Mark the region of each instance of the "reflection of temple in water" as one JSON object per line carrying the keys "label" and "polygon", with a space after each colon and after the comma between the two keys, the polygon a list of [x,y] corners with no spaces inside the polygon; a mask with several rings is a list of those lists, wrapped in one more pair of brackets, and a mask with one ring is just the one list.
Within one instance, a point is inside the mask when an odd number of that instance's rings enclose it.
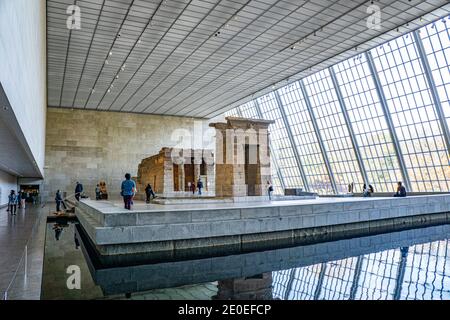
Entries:
{"label": "reflection of temple in water", "polygon": [[250,277],[245,278],[222,280],[224,281],[218,281],[218,292],[214,299],[221,300],[272,300],[272,273],[269,272]]}

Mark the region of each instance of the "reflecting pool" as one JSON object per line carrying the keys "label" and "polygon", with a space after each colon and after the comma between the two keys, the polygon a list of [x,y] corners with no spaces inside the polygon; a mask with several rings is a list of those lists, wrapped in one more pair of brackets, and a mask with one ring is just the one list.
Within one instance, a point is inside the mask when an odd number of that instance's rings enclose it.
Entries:
{"label": "reflecting pool", "polygon": [[257,252],[190,260],[163,262],[150,261],[135,263],[131,260],[119,257],[107,264],[101,263],[79,225],[74,222],[60,221],[47,224],[42,291],[42,299],[260,299],[303,300],[395,300],[416,299],[435,300],[450,299],[450,262],[448,256],[448,240],[450,236],[450,224],[349,239]]}

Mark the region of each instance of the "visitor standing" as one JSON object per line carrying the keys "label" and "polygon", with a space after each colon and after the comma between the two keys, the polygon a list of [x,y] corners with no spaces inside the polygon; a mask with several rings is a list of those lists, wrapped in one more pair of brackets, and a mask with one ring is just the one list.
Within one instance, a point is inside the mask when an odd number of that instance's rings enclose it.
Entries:
{"label": "visitor standing", "polygon": [[406,189],[402,184],[402,182],[398,182],[397,185],[397,191],[394,195],[394,197],[406,197],[407,194]]}
{"label": "visitor standing", "polygon": [[57,190],[55,198],[56,206],[56,211],[59,212],[61,211],[61,204],[63,205],[65,209],[67,209],[63,200],[62,194],[61,194],[60,190]]}
{"label": "visitor standing", "polygon": [[122,182],[121,189],[121,194],[124,200],[125,209],[130,210],[131,210],[131,202],[133,197],[135,193],[136,187],[135,183],[132,179],[131,181],[131,176],[128,172],[125,176],[125,180]]}
{"label": "visitor standing", "polygon": [[269,200],[271,200],[273,191],[274,190],[272,184],[271,185],[270,181],[267,181],[268,188],[267,191],[268,189]]}
{"label": "visitor standing", "polygon": [[12,215],[16,215],[17,208],[17,204],[18,198],[14,190],[11,190],[11,192],[8,198],[8,207],[11,214]]}
{"label": "visitor standing", "polygon": [[76,183],[75,193],[75,197],[77,201],[80,201],[80,198],[83,191],[83,185],[79,182]]}
{"label": "visitor standing", "polygon": [[195,194],[195,182],[192,182],[191,186],[191,190],[193,195]]}
{"label": "visitor standing", "polygon": [[199,178],[198,182],[197,183],[198,194],[201,195],[202,195],[202,193],[203,183],[201,179]]}
{"label": "visitor standing", "polygon": [[26,208],[26,204],[27,194],[28,193],[24,192],[24,190],[21,190],[21,206],[24,210]]}
{"label": "visitor standing", "polygon": [[21,197],[22,193],[21,190],[17,192],[17,200],[18,208],[20,209],[22,208],[21,203],[22,205]]}
{"label": "visitor standing", "polygon": [[98,183],[95,189],[96,199],[96,200],[100,200],[101,198],[101,193],[100,186]]}
{"label": "visitor standing", "polygon": [[155,198],[156,197],[154,192],[153,191],[152,187],[149,183],[145,189],[146,195],[146,203],[150,203],[150,196],[151,198],[151,195],[154,200]]}

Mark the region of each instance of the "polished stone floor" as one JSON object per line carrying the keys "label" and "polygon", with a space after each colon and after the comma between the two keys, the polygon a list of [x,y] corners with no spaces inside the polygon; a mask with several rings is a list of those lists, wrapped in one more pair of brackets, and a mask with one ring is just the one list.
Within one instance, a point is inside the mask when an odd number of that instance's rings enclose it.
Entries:
{"label": "polished stone floor", "polygon": [[19,210],[16,216],[11,216],[4,207],[0,211],[0,299],[5,299],[5,293],[7,290],[6,299],[39,299],[40,296],[45,235],[45,222],[49,209],[47,206],[35,205],[30,205],[24,210]]}

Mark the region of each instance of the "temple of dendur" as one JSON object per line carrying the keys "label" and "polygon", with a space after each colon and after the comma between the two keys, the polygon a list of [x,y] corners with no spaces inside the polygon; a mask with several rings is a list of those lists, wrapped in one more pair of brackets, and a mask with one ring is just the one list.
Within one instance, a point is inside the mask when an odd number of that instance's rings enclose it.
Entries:
{"label": "temple of dendur", "polygon": [[191,184],[197,185],[198,180],[201,179],[204,184],[204,196],[215,196],[214,157],[213,150],[197,149],[178,149],[165,147],[158,154],[145,159],[139,164],[138,171],[138,175],[135,179],[137,183],[137,188],[142,196],[147,184],[151,184],[155,193],[164,198],[177,197],[192,197]]}
{"label": "temple of dendur", "polygon": [[[348,236],[358,233],[370,233],[448,221],[450,209],[450,195],[426,195],[403,198],[348,198],[344,197],[320,198],[313,195],[301,196],[278,196],[269,201],[267,189],[271,171],[270,140],[268,129],[273,121],[227,118],[227,123],[214,123],[210,125],[216,129],[216,150],[186,149],[162,148],[159,154],[146,158],[139,164],[137,182],[138,189],[141,193],[149,182],[161,199],[150,204],[137,201],[131,211],[123,209],[121,201],[104,201],[82,200],[77,204],[76,213],[85,234],[100,257],[113,257],[117,255],[140,255],[144,257],[170,259],[179,258],[190,252],[198,256],[218,253],[224,250],[235,252],[244,250],[269,248],[273,245],[293,245],[306,239],[325,239],[330,236]],[[199,178],[204,183],[204,196],[192,195],[187,183],[197,183]]]}

